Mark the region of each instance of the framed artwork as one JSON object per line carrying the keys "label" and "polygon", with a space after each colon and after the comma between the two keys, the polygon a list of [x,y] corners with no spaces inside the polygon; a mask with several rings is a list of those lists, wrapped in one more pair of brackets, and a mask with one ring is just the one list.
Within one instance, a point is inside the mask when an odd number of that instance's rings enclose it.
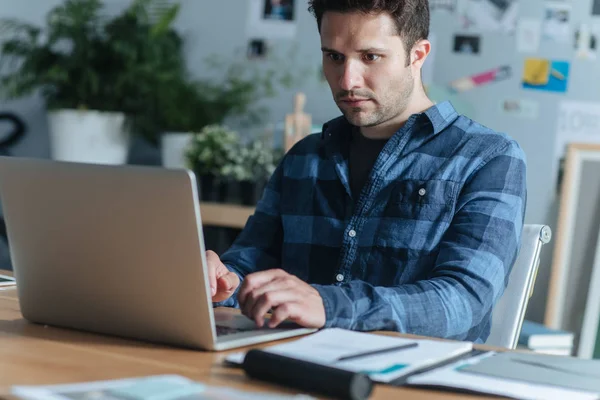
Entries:
{"label": "framed artwork", "polygon": [[[592,300],[590,296],[600,299],[599,286],[590,283],[592,279],[600,280],[598,268],[593,268],[595,264],[600,264],[600,252],[597,251],[600,227],[600,145],[594,144],[572,143],[568,147],[561,188],[558,220],[544,323],[551,328],[568,330],[576,334],[575,354],[579,355],[583,337],[584,319],[587,307]],[[594,344],[599,313],[594,318],[588,315],[586,329],[592,330],[595,321],[596,328],[593,336]],[[589,312],[593,313],[593,308]]]}

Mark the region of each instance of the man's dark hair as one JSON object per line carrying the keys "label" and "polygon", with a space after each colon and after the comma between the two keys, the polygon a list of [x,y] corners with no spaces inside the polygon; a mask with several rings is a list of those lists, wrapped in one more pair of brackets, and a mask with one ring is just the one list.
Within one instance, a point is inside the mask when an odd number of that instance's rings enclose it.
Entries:
{"label": "man's dark hair", "polygon": [[366,14],[371,13],[376,14],[386,12],[395,20],[398,35],[402,38],[408,58],[407,63],[410,63],[410,52],[415,43],[420,40],[428,38],[430,21],[429,0],[309,0],[309,11],[316,17],[319,33],[321,30],[321,23],[324,13],[328,11],[337,12],[362,12]]}

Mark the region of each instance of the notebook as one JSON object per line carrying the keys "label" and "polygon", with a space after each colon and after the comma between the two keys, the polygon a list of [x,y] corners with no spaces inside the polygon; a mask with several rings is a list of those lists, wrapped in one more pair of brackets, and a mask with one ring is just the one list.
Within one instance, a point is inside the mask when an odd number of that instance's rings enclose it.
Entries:
{"label": "notebook", "polygon": [[570,348],[573,346],[574,334],[563,330],[551,329],[541,324],[526,320],[523,323],[518,343],[531,349],[544,348]]}
{"label": "notebook", "polygon": [[[287,343],[268,347],[262,350],[298,359],[335,367],[345,370],[365,373],[374,381],[385,383],[389,383],[397,379],[422,369],[470,352],[472,351],[472,343],[423,339],[411,339],[352,331],[336,328],[322,330],[309,336]],[[244,359],[245,353],[234,353],[225,358],[227,363],[241,365]]]}

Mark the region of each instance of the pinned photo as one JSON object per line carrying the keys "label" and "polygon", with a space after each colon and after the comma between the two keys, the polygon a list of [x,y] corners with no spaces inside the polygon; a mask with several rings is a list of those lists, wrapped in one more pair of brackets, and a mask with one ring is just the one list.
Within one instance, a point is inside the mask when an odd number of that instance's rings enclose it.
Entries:
{"label": "pinned photo", "polygon": [[464,28],[477,28],[489,31],[497,31],[509,33],[513,33],[516,28],[519,4],[518,0],[467,0],[462,3],[461,14]]}
{"label": "pinned photo", "polygon": [[575,41],[576,57],[582,59],[588,59],[595,60],[598,56],[598,42],[600,31],[600,26],[595,26],[591,27],[586,24],[582,24],[575,34]]}
{"label": "pinned photo", "polygon": [[248,42],[247,57],[250,59],[265,58],[267,53],[267,46],[265,41],[261,39],[253,39]]}
{"label": "pinned photo", "polygon": [[546,59],[528,58],[525,62],[522,83],[522,88],[563,93],[567,91],[569,76],[570,64],[566,61],[554,61]]}
{"label": "pinned photo", "polygon": [[454,38],[454,52],[462,54],[480,54],[480,37],[478,36],[456,35]]}
{"label": "pinned photo", "polygon": [[571,4],[560,2],[547,2],[545,12],[543,34],[544,38],[559,43],[569,43],[571,38],[570,17],[572,9]]}
{"label": "pinned photo", "polygon": [[539,103],[535,101],[531,100],[521,99],[506,99],[501,101],[500,106],[501,112],[506,115],[513,117],[525,119],[537,119],[539,112]]}
{"label": "pinned photo", "polygon": [[264,0],[263,15],[264,19],[275,20],[279,20],[290,21],[294,19],[294,0]]}
{"label": "pinned photo", "polygon": [[593,0],[592,11],[592,15],[596,16],[600,16],[600,0]]}
{"label": "pinned photo", "polygon": [[296,14],[296,7],[297,5],[295,0],[249,0],[249,7],[247,27],[247,33],[248,37],[261,37],[267,39],[292,39],[296,34],[297,29]]}
{"label": "pinned photo", "polygon": [[541,41],[542,31],[542,19],[524,18],[520,18],[517,29],[516,38],[518,51],[524,53],[536,53],[539,49]]}

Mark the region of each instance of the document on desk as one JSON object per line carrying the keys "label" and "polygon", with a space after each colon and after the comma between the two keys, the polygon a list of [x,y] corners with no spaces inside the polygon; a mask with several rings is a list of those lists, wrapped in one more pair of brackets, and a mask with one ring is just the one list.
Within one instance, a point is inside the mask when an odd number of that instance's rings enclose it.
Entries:
{"label": "document on desk", "polygon": [[57,385],[33,386],[13,386],[11,393],[21,399],[28,400],[83,400],[87,399],[94,400],[200,400],[217,399],[240,400],[316,400],[308,395],[290,395],[268,394],[259,392],[255,393],[228,388],[202,384],[179,375],[156,375],[151,376]]}
{"label": "document on desk", "polygon": [[464,372],[468,368],[487,361],[496,356],[496,352],[490,352],[453,363],[443,367],[434,369],[428,372],[412,376],[406,380],[409,385],[441,388],[442,387],[457,390],[463,390],[508,397],[516,399],[531,400],[595,400],[599,399],[598,393],[527,382]]}
{"label": "document on desk", "polygon": [[593,392],[600,394],[600,361],[570,357],[536,354],[506,352],[497,354],[478,363],[467,366],[461,370],[462,372],[521,381]]}
{"label": "document on desk", "polygon": [[[323,330],[295,341],[265,348],[263,350],[293,358],[330,366],[349,371],[366,373],[373,381],[388,383],[413,372],[472,351],[472,342],[457,342],[420,339],[411,339],[345,330],[336,328]],[[227,362],[242,365],[245,353],[233,353],[226,358]]]}

